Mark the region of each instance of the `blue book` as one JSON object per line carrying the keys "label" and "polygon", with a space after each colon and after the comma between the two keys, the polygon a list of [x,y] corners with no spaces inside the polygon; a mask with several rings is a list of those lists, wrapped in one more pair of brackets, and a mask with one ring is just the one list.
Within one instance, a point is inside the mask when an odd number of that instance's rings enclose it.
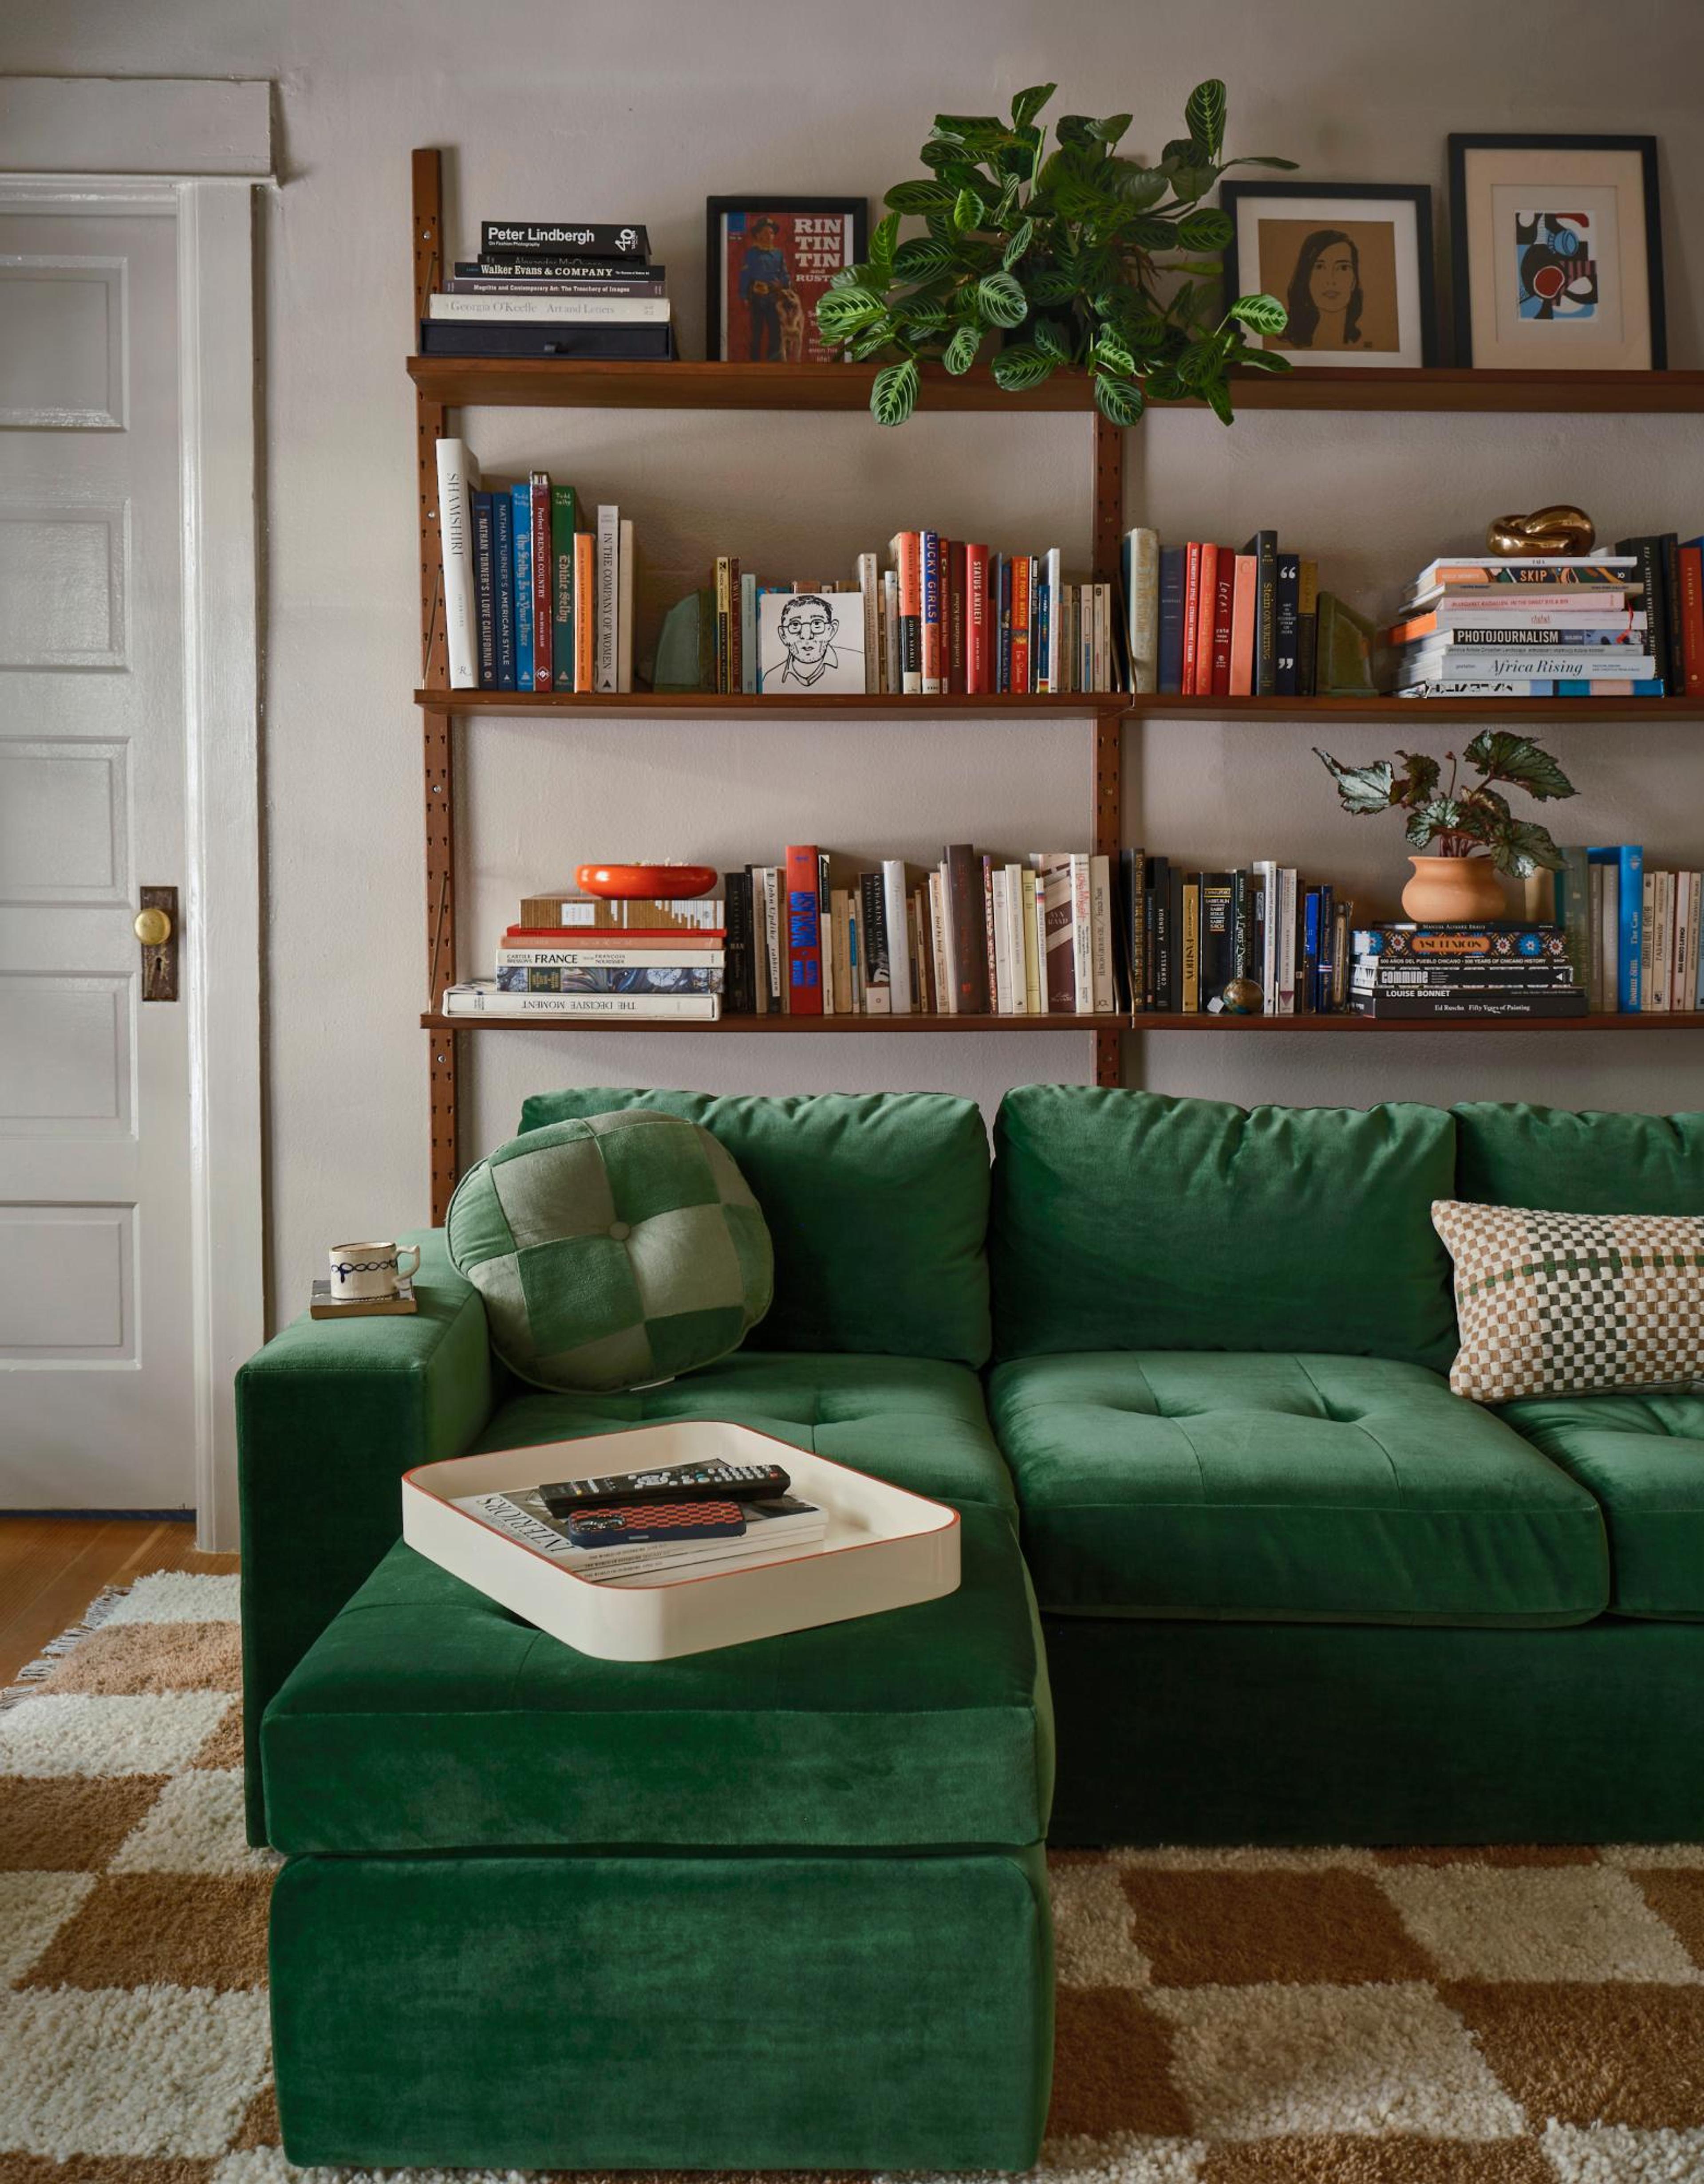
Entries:
{"label": "blue book", "polygon": [[1183,613],[1185,580],[1185,550],[1182,547],[1161,547],[1159,556],[1159,641],[1157,687],[1160,694],[1181,694],[1183,647]]}
{"label": "blue book", "polygon": [[1617,1004],[1620,1012],[1640,1012],[1643,911],[1643,850],[1639,845],[1588,848],[1589,862],[1617,867],[1618,927],[1617,960]]}
{"label": "blue book", "polygon": [[532,545],[532,501],[529,479],[517,482],[511,489],[514,581],[513,618],[517,688],[528,692],[534,688],[534,581]]}
{"label": "blue book", "polygon": [[476,491],[472,494],[472,545],[478,688],[488,689],[496,688],[495,636],[494,628],[495,599],[493,555],[493,496],[489,492]]}
{"label": "blue book", "polygon": [[1032,606],[1034,663],[1031,687],[1039,691],[1045,686],[1051,690],[1047,669],[1049,654],[1052,605],[1051,588],[1044,574],[1037,577],[1037,597]]}
{"label": "blue book", "polygon": [[512,504],[510,493],[505,489],[491,493],[493,526],[494,629],[496,660],[496,687],[501,690],[513,690],[517,687],[516,672]]}

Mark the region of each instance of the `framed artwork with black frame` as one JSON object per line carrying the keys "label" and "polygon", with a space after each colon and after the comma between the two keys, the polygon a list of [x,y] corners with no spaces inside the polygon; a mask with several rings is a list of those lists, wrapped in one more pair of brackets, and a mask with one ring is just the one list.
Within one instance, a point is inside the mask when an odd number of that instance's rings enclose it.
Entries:
{"label": "framed artwork with black frame", "polygon": [[720,196],[707,199],[707,356],[713,361],[796,363],[836,361],[841,349],[825,340],[816,326],[815,306],[837,272],[862,260],[867,243],[868,199],[853,198]]}
{"label": "framed artwork with black frame", "polygon": [[1284,333],[1258,337],[1260,346],[1312,367],[1430,366],[1438,361],[1431,192],[1426,185],[1286,181],[1224,183],[1219,202],[1234,226],[1224,260],[1227,297],[1259,290],[1277,297],[1289,314]]}
{"label": "framed artwork with black frame", "polygon": [[1504,369],[1645,370],[1666,368],[1666,337],[1656,138],[1649,136],[1452,134],[1449,138],[1455,343],[1461,365]]}

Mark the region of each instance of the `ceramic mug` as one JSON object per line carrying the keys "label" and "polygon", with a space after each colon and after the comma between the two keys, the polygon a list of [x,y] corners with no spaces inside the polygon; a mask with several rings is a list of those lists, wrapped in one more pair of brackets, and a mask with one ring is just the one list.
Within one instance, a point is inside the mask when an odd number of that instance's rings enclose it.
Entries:
{"label": "ceramic mug", "polygon": [[[330,1294],[335,1301],[388,1298],[395,1295],[402,1280],[411,1278],[418,1268],[421,1255],[418,1246],[399,1247],[394,1241],[349,1242],[329,1248]],[[405,1254],[411,1254],[411,1263],[404,1268],[399,1262]]]}

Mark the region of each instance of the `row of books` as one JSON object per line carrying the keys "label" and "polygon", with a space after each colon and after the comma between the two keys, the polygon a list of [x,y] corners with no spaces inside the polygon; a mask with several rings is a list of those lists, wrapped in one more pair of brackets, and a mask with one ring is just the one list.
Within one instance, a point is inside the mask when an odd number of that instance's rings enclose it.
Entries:
{"label": "row of books", "polygon": [[[1673,657],[1680,623],[1668,614],[1657,540],[1626,540],[1614,554],[1596,557],[1459,557],[1430,562],[1411,588],[1386,639],[1396,655],[1394,688],[1400,697],[1657,696],[1683,685],[1685,671]],[[1704,677],[1704,621],[1700,621],[1701,677]],[[1693,558],[1694,597],[1697,596],[1696,554]]]}
{"label": "row of books", "polygon": [[1164,547],[1152,532],[1137,530],[1126,539],[1121,570],[1129,611],[1132,689],[1192,696],[1314,696],[1317,692],[1321,604],[1317,562],[1280,546],[1276,531],[1263,528],[1240,549],[1204,541]]}
{"label": "row of books", "polygon": [[1672,1013],[1704,1011],[1704,950],[1701,950],[1701,927],[1704,927],[1704,877],[1696,872],[1647,868],[1640,845],[1564,848],[1564,868],[1530,891],[1540,908],[1548,907],[1566,935],[1571,962],[1593,1013]]}
{"label": "row of books", "polygon": [[674,355],[670,304],[665,292],[665,268],[651,264],[644,226],[601,222],[483,222],[479,257],[455,264],[454,275],[427,298],[427,315],[420,325],[420,350],[423,355],[474,357],[593,357],[617,360],[662,359]]}
{"label": "row of books", "polygon": [[626,692],[633,684],[634,526],[614,504],[600,504],[589,525],[574,488],[537,470],[511,484],[483,485],[476,460],[459,437],[436,442],[447,660],[450,688],[527,691]]}
{"label": "row of books", "polygon": [[1388,1020],[1433,1021],[1579,1017],[1588,1013],[1587,994],[1577,978],[1564,931],[1553,922],[1500,923],[1384,924],[1355,933],[1349,1006],[1359,1013]]}
{"label": "row of books", "polygon": [[523,898],[497,950],[494,978],[463,982],[445,989],[439,1006],[447,1016],[504,1015],[561,1018],[715,1021],[721,1016],[726,981],[726,900],[723,892],[688,899],[604,899],[561,889]]}
{"label": "row of books", "polygon": [[1121,1002],[1136,1013],[1293,1015],[1334,1012],[1345,1005],[1353,904],[1328,883],[1306,884],[1297,869],[1264,861],[1237,869],[1204,872],[1137,848],[1120,852],[1119,888],[1119,980]]}

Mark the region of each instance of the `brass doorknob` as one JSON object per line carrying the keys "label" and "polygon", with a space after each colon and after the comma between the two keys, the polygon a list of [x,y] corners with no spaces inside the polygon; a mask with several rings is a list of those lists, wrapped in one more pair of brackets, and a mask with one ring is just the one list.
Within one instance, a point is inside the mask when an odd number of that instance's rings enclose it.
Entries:
{"label": "brass doorknob", "polygon": [[173,931],[171,918],[165,911],[157,906],[151,906],[140,911],[134,921],[133,930],[137,941],[146,948],[163,947],[170,939]]}

